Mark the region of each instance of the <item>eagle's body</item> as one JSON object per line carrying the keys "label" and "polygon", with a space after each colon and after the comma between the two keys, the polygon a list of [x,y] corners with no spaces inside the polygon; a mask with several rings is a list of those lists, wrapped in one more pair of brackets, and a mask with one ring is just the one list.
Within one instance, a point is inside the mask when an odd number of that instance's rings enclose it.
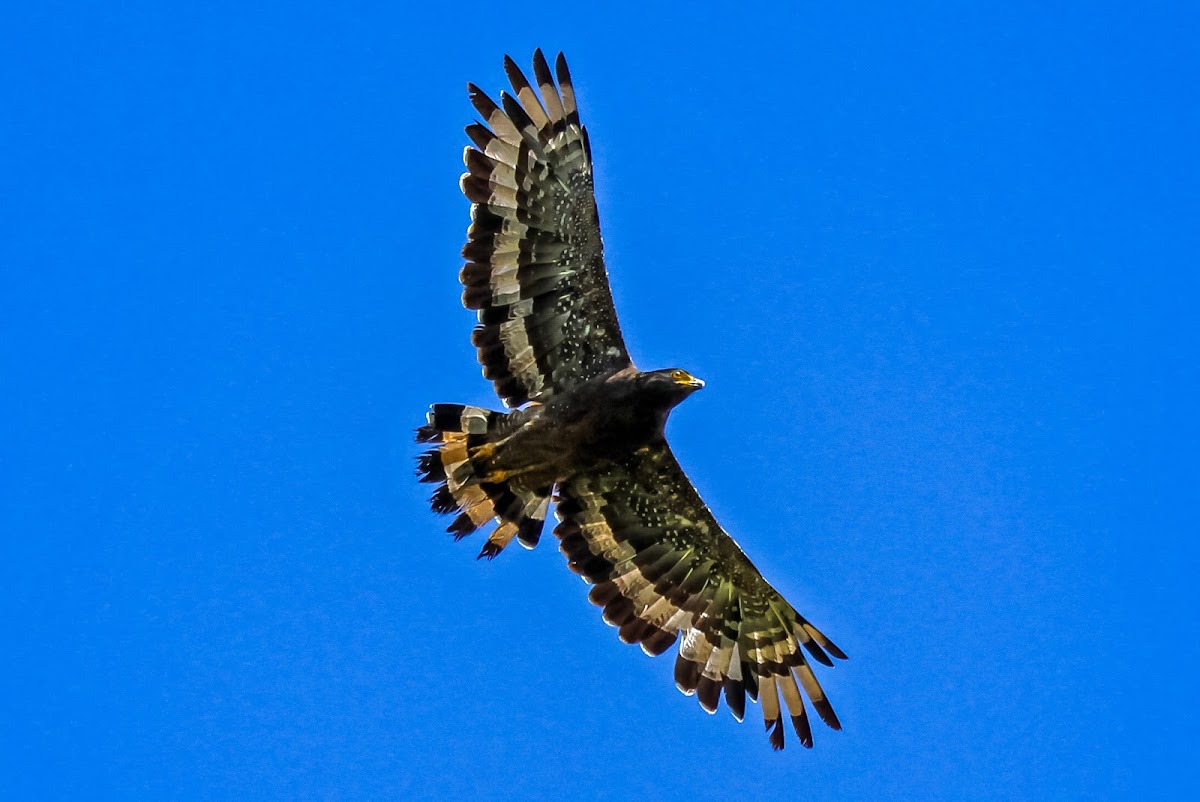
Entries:
{"label": "eagle's body", "polygon": [[[592,379],[551,398],[545,404],[529,407],[531,416],[512,436],[510,441],[497,448],[493,464],[499,470],[519,472],[526,470],[538,478],[521,482],[532,489],[553,482],[561,482],[606,460],[626,457],[646,445],[665,443],[665,423],[672,408],[704,384],[682,371],[658,371],[646,373],[630,368]],[[678,379],[671,379],[671,373],[684,374]]]}
{"label": "eagle's body", "polygon": [[479,312],[473,339],[484,373],[511,411],[506,413],[457,404],[434,404],[417,440],[437,444],[418,460],[421,479],[438,485],[431,500],[434,511],[458,514],[447,530],[460,538],[493,521],[497,523],[479,556],[496,557],[515,536],[528,547],[537,544],[552,500],[560,523],[553,529],[570,568],[594,586],[589,596],[624,639],[657,656],[683,637],[674,675],[682,691],[697,694],[704,709],[715,712],[722,692],[736,717],[743,717],[746,696],[760,700],[773,747],[783,748],[780,697],[804,746],[812,744],[801,688],[830,727],[841,728],[804,654],[828,665],[845,655],[774,590],[714,518],[672,455],[663,430],[670,411],[704,383],[682,370],[639,371],[625,348],[609,292],[592,184],[590,149],[563,56],[557,57],[557,85],[540,50],[533,57],[537,91],[508,57],[504,63],[518,97],[501,94],[503,110],[471,84],[471,98],[485,121],[466,128],[476,147],[466,149],[462,190],[473,203],[461,279],[464,305]]}

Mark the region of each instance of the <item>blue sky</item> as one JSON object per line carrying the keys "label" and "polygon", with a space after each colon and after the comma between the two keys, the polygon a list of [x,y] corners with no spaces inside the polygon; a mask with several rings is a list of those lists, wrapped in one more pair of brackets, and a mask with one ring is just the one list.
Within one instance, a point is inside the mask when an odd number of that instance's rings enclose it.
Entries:
{"label": "blue sky", "polygon": [[[1196,794],[1197,476],[1198,18],[1185,4],[947,4],[654,9],[650,4],[402,7],[398,5],[54,4],[5,11],[0,34],[0,267],[0,448],[4,667],[2,793],[13,798],[549,798],[1066,799]],[[457,187],[470,80],[498,91],[505,51],[526,65],[534,47],[567,51],[592,139],[608,262],[628,344],[642,367],[682,365],[709,382],[671,418],[676,453],[715,512],[773,583],[851,655],[821,675],[846,731],[816,730],[816,749],[771,753],[756,717],[708,716],[673,688],[670,656],[652,660],[616,640],[550,541],[477,564],[477,544],[452,542],[413,479],[413,429],[434,400],[497,405],[474,360],[455,276],[468,213]]]}

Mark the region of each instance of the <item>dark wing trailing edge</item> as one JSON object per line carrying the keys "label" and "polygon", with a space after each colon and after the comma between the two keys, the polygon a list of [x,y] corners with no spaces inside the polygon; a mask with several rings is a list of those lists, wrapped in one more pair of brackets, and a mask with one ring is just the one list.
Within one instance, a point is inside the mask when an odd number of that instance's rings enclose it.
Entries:
{"label": "dark wing trailing edge", "polygon": [[560,53],[556,61],[557,86],[541,50],[534,53],[536,91],[509,56],[504,65],[517,97],[502,92],[500,107],[472,83],[468,87],[472,102],[483,120],[465,129],[476,147],[467,147],[461,189],[472,203],[472,221],[463,255],[467,262],[460,273],[465,307],[478,310],[479,323],[472,335],[484,373],[509,408],[540,400],[595,376],[632,364],[620,333],[603,260],[599,221],[593,190],[591,156],[586,130],[581,126],[567,64]]}
{"label": "dark wing trailing edge", "polygon": [[624,461],[613,463],[559,485],[558,515],[562,520],[554,531],[572,570],[594,585],[589,596],[626,643],[640,643],[648,655],[662,654],[684,633],[675,669],[676,684],[685,694],[695,693],[706,711],[716,712],[722,691],[735,718],[743,719],[746,695],[760,701],[773,748],[784,746],[780,696],[803,746],[812,746],[811,729],[800,691],[801,687],[822,720],[833,729],[842,728],[804,653],[827,666],[846,655],[772,588],[709,511],[666,445],[643,449]]}

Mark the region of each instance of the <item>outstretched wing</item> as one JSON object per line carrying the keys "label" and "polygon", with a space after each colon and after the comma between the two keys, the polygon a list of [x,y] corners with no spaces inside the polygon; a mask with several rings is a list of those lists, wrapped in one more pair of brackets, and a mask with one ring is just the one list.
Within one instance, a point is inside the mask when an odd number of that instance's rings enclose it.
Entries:
{"label": "outstretched wing", "polygon": [[834,730],[842,728],[806,657],[831,666],[830,655],[845,660],[845,654],[792,607],[763,577],[707,508],[666,445],[646,447],[629,458],[576,477],[558,487],[560,524],[554,530],[571,568],[593,586],[589,599],[604,609],[604,617],[627,643],[640,643],[648,655],[662,654],[684,633],[675,668],[676,685],[686,694],[696,693],[703,708],[715,713],[723,689],[729,709],[739,721],[744,715],[746,694],[760,701],[773,748],[784,748],[780,695],[802,745],[812,746],[811,730],[799,688],[804,691],[821,719]]}
{"label": "outstretched wing", "polygon": [[541,50],[534,53],[535,90],[510,57],[505,56],[505,67],[517,97],[502,92],[500,107],[473,84],[468,85],[472,103],[484,120],[465,129],[476,146],[465,149],[464,160],[468,171],[461,179],[462,191],[473,202],[468,241],[462,252],[467,262],[460,273],[465,307],[478,310],[479,323],[472,336],[485,377],[491,379],[499,396],[509,407],[540,400],[594,377],[632,364],[620,333],[605,270],[587,133],[580,123],[570,76],[562,54],[556,59],[557,87]]}

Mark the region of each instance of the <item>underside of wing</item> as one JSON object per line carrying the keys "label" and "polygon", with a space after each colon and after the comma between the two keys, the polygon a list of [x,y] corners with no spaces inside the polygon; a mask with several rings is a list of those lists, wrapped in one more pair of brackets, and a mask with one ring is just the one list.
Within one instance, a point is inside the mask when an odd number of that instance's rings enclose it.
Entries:
{"label": "underside of wing", "polygon": [[468,85],[472,102],[483,120],[465,129],[475,145],[465,150],[461,188],[472,204],[472,221],[463,255],[467,262],[460,273],[465,307],[478,311],[479,323],[472,336],[485,377],[491,379],[499,396],[510,408],[545,398],[583,381],[631,365],[619,328],[605,270],[587,133],[580,122],[570,75],[561,53],[555,64],[557,83],[540,49],[534,56],[535,87],[509,57],[504,65],[516,96],[501,92],[499,106],[473,84]]}
{"label": "underside of wing", "polygon": [[812,670],[809,658],[828,665],[847,656],[775,591],[712,516],[665,443],[603,466],[560,485],[556,535],[572,569],[594,586],[588,596],[627,643],[640,643],[648,655],[662,654],[683,635],[675,668],[676,685],[686,694],[695,693],[706,711],[716,712],[722,692],[734,717],[743,719],[746,695],[760,702],[772,747],[784,748],[781,699],[801,744],[810,748],[813,739],[802,695],[807,697],[822,720],[834,730],[842,727]]}

